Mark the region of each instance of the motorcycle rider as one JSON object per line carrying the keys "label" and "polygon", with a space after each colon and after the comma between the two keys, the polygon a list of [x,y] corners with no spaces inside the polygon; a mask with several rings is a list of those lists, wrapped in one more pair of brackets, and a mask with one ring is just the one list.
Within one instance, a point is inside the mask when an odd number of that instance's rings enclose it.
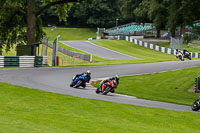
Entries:
{"label": "motorcycle rider", "polygon": [[176,49],[176,58],[180,58],[179,57],[180,54],[183,58],[183,54],[180,50]]}
{"label": "motorcycle rider", "polygon": [[176,49],[176,58],[177,56],[177,59],[179,54],[183,55],[183,53],[178,49]]}
{"label": "motorcycle rider", "polygon": [[183,54],[184,58],[188,58],[186,57],[191,55],[191,54],[188,50],[184,49],[183,50]]}
{"label": "motorcycle rider", "polygon": [[[118,86],[119,82],[119,78],[120,80],[119,75],[116,75],[112,77],[104,80],[102,81],[101,82],[99,86],[96,91],[97,94],[101,92],[102,85],[107,82],[109,82],[115,80],[116,82],[116,86]],[[113,93],[116,91],[113,89],[109,92]]]}
{"label": "motorcycle rider", "polygon": [[[87,72],[85,72],[78,74],[77,75],[73,77],[72,82],[70,85],[71,88],[73,86],[73,82],[76,78],[85,74],[85,75],[87,79],[88,84],[91,78],[91,74],[90,70],[87,70]],[[85,88],[86,86],[86,84],[84,84],[81,86]]]}

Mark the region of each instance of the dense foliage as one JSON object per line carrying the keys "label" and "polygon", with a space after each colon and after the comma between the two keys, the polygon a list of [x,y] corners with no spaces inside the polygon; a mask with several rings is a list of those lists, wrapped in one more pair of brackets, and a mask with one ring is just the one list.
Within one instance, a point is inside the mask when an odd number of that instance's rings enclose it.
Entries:
{"label": "dense foliage", "polygon": [[72,25],[84,26],[89,27],[113,27],[115,24],[116,19],[120,17],[120,7],[121,3],[120,0],[87,0],[79,3],[74,3],[69,12],[69,17],[68,22]]}
{"label": "dense foliage", "polygon": [[67,14],[68,9],[70,9],[70,5],[67,3],[72,2],[77,2],[77,0],[24,0],[14,0],[16,1],[10,0],[0,0],[0,6],[1,4],[0,11],[0,46],[6,45],[8,49],[14,44],[32,44],[38,42],[44,36],[44,32],[42,30],[42,21],[40,17],[41,14],[46,10],[50,8],[54,8],[57,15],[59,16],[60,20],[66,20]]}
{"label": "dense foliage", "polygon": [[141,18],[148,17],[153,23],[156,27],[158,32],[158,34],[161,26],[162,25],[166,25],[167,28],[169,28],[172,34],[172,36],[175,36],[175,32],[176,28],[180,26],[182,28],[181,29],[187,25],[192,25],[195,20],[199,20],[200,18],[200,4],[199,0],[192,0],[194,1],[186,0],[143,0],[140,4],[136,9],[134,13],[135,13],[136,16]]}
{"label": "dense foliage", "polygon": [[[199,0],[142,0],[25,0],[27,1],[21,0],[0,0],[0,48],[4,44],[6,44],[8,49],[13,44],[28,44],[37,43],[45,35],[42,29],[44,21],[46,25],[50,24],[57,25],[62,24],[62,26],[66,26],[91,27],[114,27],[118,19],[118,24],[133,22],[152,22],[157,29],[157,36],[159,37],[160,28],[164,26],[169,29],[174,37],[176,28],[177,27],[183,27],[187,25],[192,25],[195,20],[200,20],[200,4]],[[59,23],[58,21],[63,22]]]}

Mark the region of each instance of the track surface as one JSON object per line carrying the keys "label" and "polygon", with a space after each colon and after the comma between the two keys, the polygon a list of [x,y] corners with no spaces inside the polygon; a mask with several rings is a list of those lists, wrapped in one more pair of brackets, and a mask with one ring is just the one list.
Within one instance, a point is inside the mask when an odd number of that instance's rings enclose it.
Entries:
{"label": "track surface", "polygon": [[99,57],[107,59],[137,59],[137,58],[130,56],[114,51],[111,50],[94,44],[88,41],[59,41],[62,42],[64,44],[69,46],[80,50]]}
{"label": "track surface", "polygon": [[171,104],[147,100],[138,99],[134,97],[127,96],[115,94],[109,94],[105,96],[103,95],[99,95],[95,93],[95,89],[91,87],[88,87],[84,89],[77,89],[69,87],[71,79],[75,74],[80,73],[89,69],[92,73],[92,79],[97,79],[112,76],[116,74],[123,75],[131,75],[151,73],[166,71],[179,69],[197,66],[200,66],[200,60],[194,60],[192,61],[188,61],[180,62],[182,61],[166,62],[155,63],[137,64],[120,65],[108,66],[83,67],[61,68],[47,68],[25,69],[18,69],[0,70],[0,82],[6,82],[11,84],[18,85],[30,88],[34,88],[60,94],[68,94],[74,96],[92,99],[96,99],[114,102],[128,104],[148,107],[168,109],[169,110],[185,111],[192,112],[191,107],[187,106]]}

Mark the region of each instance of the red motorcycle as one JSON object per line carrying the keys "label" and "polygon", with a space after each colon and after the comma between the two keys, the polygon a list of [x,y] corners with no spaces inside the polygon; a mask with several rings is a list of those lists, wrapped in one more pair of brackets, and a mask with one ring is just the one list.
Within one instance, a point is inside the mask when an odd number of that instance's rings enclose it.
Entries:
{"label": "red motorcycle", "polygon": [[117,82],[114,80],[110,80],[112,81],[106,82],[102,85],[101,92],[104,96],[105,95],[110,92],[114,93],[114,89],[118,88],[117,87]]}

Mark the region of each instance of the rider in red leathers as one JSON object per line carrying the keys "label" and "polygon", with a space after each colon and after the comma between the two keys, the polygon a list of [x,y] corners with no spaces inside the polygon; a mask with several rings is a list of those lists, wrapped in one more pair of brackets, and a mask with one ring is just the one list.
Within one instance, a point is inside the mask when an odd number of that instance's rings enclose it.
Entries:
{"label": "rider in red leathers", "polygon": [[[101,92],[102,85],[107,82],[114,80],[116,81],[116,88],[118,86],[119,82],[119,76],[117,75],[115,76],[102,81],[96,91],[97,94]],[[111,93],[114,93],[116,91],[113,89],[112,88]]]}

